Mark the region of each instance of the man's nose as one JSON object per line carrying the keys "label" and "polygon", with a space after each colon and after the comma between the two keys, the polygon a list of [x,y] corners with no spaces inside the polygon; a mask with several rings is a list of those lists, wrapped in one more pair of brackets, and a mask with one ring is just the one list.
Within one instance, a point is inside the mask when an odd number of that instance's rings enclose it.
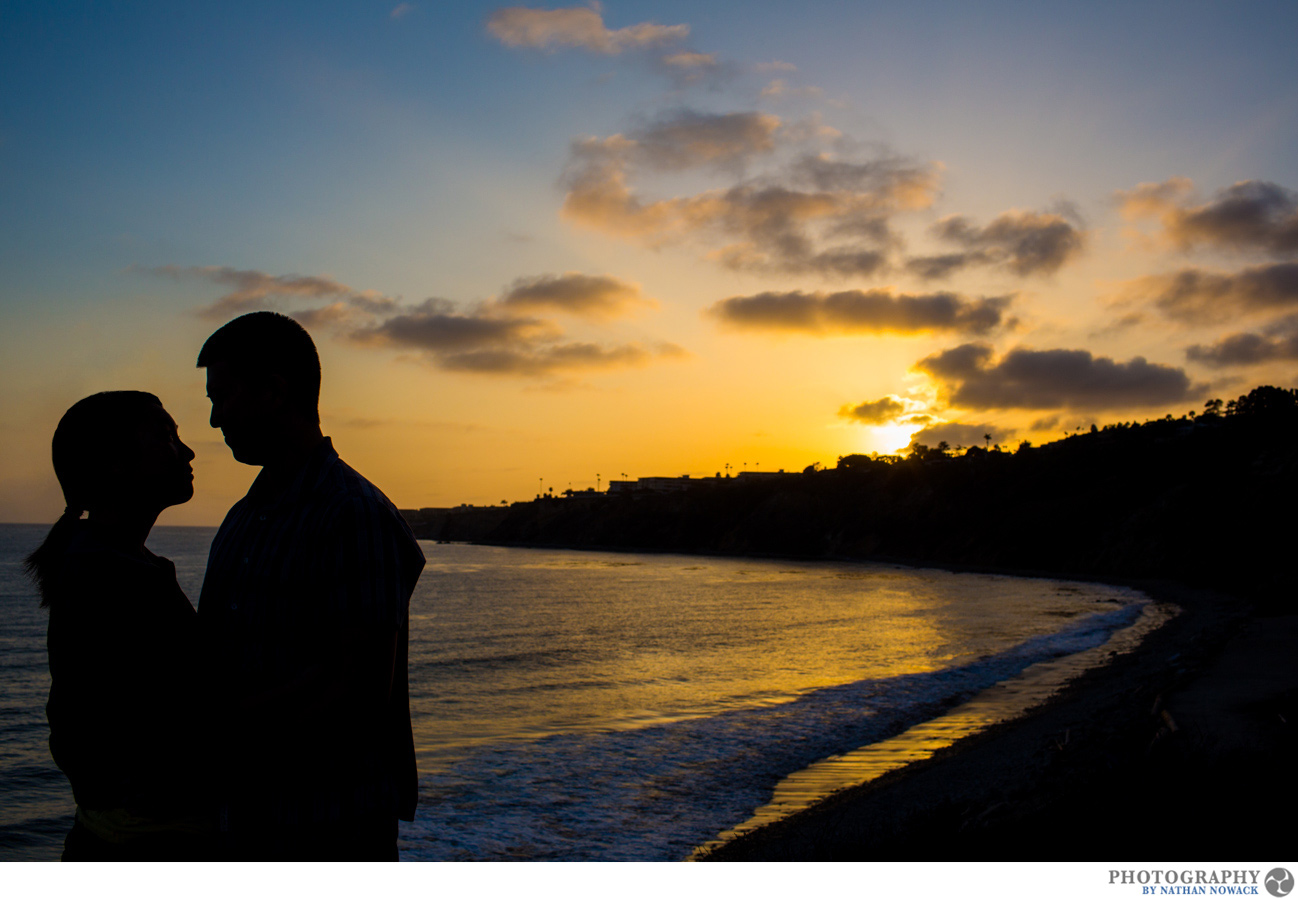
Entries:
{"label": "man's nose", "polygon": [[210,427],[215,428],[220,428],[220,423],[219,408],[217,404],[213,403],[209,420]]}

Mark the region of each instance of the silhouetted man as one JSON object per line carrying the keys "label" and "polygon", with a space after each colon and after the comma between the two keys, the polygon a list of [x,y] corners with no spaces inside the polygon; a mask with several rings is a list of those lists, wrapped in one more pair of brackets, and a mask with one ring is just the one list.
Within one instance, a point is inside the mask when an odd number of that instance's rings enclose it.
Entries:
{"label": "silhouetted man", "polygon": [[412,820],[418,791],[407,692],[407,616],[409,599],[425,560],[409,528],[383,493],[341,460],[319,426],[320,363],[313,341],[298,323],[277,313],[255,312],[229,322],[210,337],[199,354],[198,367],[206,367],[212,426],[220,428],[237,461],[263,467],[245,497],[233,506],[213,541],[199,606],[199,623],[212,644],[218,690],[228,701],[219,775],[225,784],[222,824],[230,856],[245,859],[395,859],[397,819]]}

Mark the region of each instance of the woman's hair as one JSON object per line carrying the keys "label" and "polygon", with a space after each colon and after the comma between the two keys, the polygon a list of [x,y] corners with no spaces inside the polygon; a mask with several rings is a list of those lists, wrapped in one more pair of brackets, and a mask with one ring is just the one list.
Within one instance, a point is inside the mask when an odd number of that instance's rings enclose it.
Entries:
{"label": "woman's hair", "polygon": [[98,393],[77,402],[63,415],[55,431],[52,443],[53,466],[65,499],[65,509],[41,545],[25,558],[25,568],[41,595],[41,607],[48,607],[57,588],[60,560],[76,532],[81,515],[100,499],[106,486],[106,469],[135,447],[125,437],[149,419],[162,404],[154,394],[135,391],[111,391]]}

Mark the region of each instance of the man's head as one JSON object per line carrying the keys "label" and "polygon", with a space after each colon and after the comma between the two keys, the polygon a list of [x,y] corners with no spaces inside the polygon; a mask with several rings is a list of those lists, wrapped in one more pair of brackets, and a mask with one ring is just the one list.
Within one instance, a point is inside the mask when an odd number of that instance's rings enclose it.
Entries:
{"label": "man's head", "polygon": [[220,428],[237,461],[262,466],[281,456],[285,444],[305,428],[319,429],[318,405],[321,375],[319,357],[311,337],[301,325],[289,317],[263,310],[234,319],[211,335],[198,355],[197,366],[207,368],[207,393],[212,403],[211,426]]}

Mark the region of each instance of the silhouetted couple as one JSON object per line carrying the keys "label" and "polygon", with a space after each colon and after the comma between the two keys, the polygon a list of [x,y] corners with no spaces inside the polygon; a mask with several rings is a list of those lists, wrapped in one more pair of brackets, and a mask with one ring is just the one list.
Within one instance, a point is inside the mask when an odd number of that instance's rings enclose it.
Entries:
{"label": "silhouetted couple", "polygon": [[212,544],[197,614],[178,586],[173,565],[144,546],[160,511],[193,497],[192,452],[180,439],[175,423],[153,394],[121,391],[88,396],[66,411],[53,437],[53,462],[68,508],[27,562],[50,614],[48,644],[52,686],[48,708],[53,758],[70,780],[77,805],[75,824],[65,843],[64,859],[394,860],[398,819],[412,820],[418,791],[407,691],[407,605],[425,560],[405,521],[381,492],[340,459],[319,425],[320,364],[314,343],[300,324],[276,313],[257,312],[232,320],[208,338],[197,360],[206,371],[212,418],[239,462],[262,467],[246,496],[231,509]]}

